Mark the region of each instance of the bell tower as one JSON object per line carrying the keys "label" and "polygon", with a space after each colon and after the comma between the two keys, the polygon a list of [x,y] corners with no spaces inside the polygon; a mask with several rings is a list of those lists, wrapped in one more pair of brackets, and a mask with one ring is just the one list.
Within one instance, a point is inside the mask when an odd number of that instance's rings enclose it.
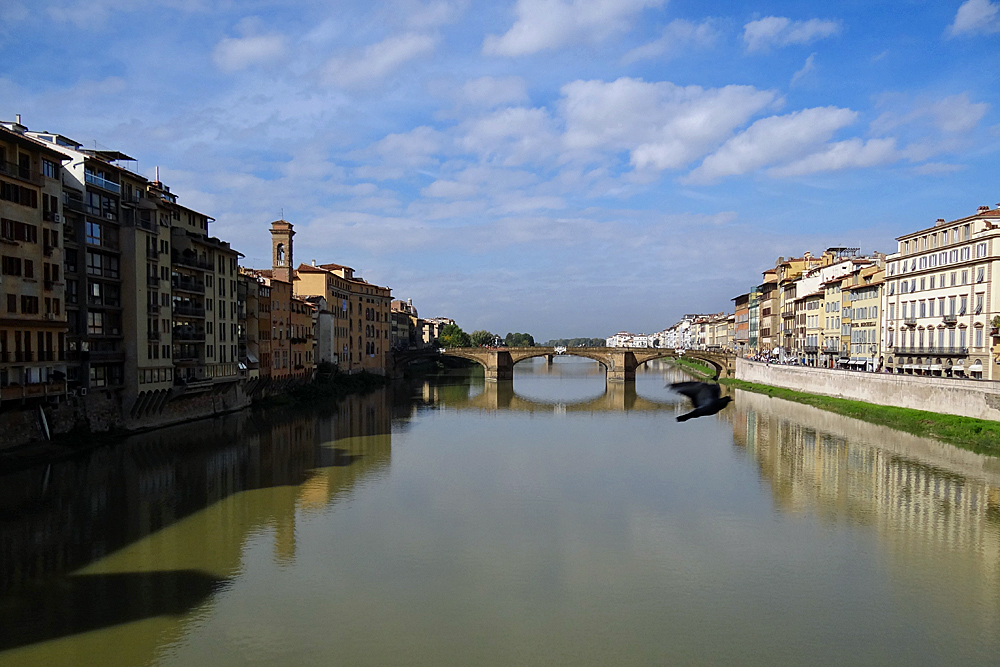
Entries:
{"label": "bell tower", "polygon": [[293,267],[293,240],[294,233],[292,224],[282,219],[271,223],[270,232],[272,236],[272,265],[273,277],[284,282],[291,282]]}

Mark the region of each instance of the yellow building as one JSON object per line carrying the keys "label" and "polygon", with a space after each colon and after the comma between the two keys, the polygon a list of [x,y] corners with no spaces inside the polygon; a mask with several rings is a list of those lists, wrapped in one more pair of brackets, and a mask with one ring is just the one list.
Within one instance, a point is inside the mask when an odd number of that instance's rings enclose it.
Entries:
{"label": "yellow building", "polygon": [[0,253],[2,257],[2,314],[0,318],[0,400],[9,401],[64,395],[66,391],[67,364],[65,354],[68,326],[65,308],[65,285],[63,275],[63,252],[64,230],[60,213],[62,202],[61,163],[65,156],[43,143],[25,135],[26,128],[18,122],[0,124]]}

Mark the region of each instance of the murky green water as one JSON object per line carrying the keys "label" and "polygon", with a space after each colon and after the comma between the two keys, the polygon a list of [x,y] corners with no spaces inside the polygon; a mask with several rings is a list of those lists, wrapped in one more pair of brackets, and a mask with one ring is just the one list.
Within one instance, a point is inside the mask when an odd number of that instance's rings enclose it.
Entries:
{"label": "murky green water", "polygon": [[402,386],[325,408],[237,415],[148,434],[62,462],[0,476],[0,665],[310,665],[997,664],[1000,635],[1000,462],[780,400],[740,392],[721,415],[678,424],[673,418],[688,407],[663,387],[682,376],[665,365],[641,371],[634,387],[605,390],[603,372],[596,363],[560,358],[553,366],[519,364],[513,386],[486,386],[476,377]]}

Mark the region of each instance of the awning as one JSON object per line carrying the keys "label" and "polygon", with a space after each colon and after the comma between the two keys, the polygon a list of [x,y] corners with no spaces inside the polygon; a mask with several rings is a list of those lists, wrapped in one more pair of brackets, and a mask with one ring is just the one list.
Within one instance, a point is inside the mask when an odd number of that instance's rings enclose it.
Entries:
{"label": "awning", "polygon": [[980,359],[979,361],[978,358],[969,368],[970,371],[975,372],[980,372],[984,369]]}
{"label": "awning", "polygon": [[259,363],[259,359],[255,356],[253,352],[248,348],[246,351],[247,360],[251,363]]}
{"label": "awning", "polygon": [[930,366],[930,370],[934,371],[938,371],[942,370],[942,365],[940,364],[931,364]]}

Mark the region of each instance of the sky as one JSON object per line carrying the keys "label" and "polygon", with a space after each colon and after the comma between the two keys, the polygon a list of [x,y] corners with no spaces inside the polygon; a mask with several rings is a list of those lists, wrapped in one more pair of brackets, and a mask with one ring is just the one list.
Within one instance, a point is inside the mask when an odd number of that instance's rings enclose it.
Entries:
{"label": "sky", "polygon": [[390,286],[396,298],[411,298],[422,316],[453,316],[465,330],[525,331],[540,339],[661,331],[687,312],[732,312],[732,298],[748,290],[777,258],[837,246],[892,252],[896,236],[1000,202],[996,163],[1000,149],[1000,0],[844,0],[840,2],[681,0],[402,0],[351,2],[304,0],[0,0],[0,120],[18,114],[31,130],[58,132],[87,145],[120,150],[138,159],[130,168],[152,179],[155,167],[181,203],[216,218],[211,232],[246,254],[245,264],[264,269],[270,262],[269,222],[282,216],[296,225],[294,260],[349,264],[368,281]]}

